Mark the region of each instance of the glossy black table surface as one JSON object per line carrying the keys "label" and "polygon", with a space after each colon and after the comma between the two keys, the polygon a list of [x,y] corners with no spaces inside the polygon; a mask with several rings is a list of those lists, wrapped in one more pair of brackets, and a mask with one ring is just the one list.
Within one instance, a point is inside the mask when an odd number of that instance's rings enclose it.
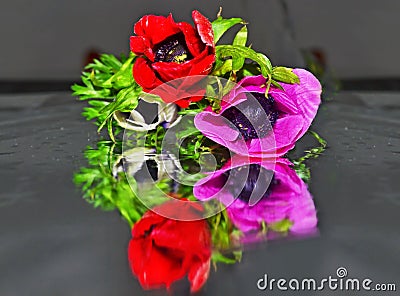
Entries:
{"label": "glossy black table surface", "polygon": [[[94,146],[99,138],[94,125],[80,116],[84,103],[78,102],[67,92],[0,94],[0,296],[119,295],[165,295],[164,291],[143,291],[129,270],[126,251],[130,236],[129,228],[116,212],[103,212],[86,203],[72,181],[73,173],[86,164],[82,153],[88,144]],[[276,278],[298,278],[313,277],[317,279],[336,275],[337,267],[346,267],[349,277],[370,278],[377,283],[396,283],[399,290],[400,259],[400,92],[357,92],[345,91],[322,105],[312,129],[317,131],[327,139],[329,147],[321,157],[308,163],[313,171],[310,187],[318,211],[319,235],[301,239],[287,239],[250,246],[245,252],[241,263],[234,265],[218,265],[218,270],[211,272],[209,280],[199,295],[348,295],[347,291],[292,292],[272,291],[258,291],[256,283],[264,274]],[[178,284],[176,294],[187,295],[187,284]],[[375,293],[369,295],[397,295],[398,291]]]}

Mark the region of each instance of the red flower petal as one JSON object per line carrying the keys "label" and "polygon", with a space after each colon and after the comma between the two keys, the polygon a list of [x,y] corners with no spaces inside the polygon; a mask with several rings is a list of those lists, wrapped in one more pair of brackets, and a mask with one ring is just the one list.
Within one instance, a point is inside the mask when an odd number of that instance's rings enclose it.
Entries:
{"label": "red flower petal", "polygon": [[189,75],[205,75],[209,74],[212,69],[214,61],[215,61],[215,56],[213,55],[208,55],[200,60],[196,63],[193,63],[193,67],[192,67],[190,72]]}
{"label": "red flower petal", "polygon": [[[161,247],[169,247],[177,250],[189,252],[200,255],[203,252],[210,254],[209,248],[211,247],[210,235],[207,224],[204,220],[192,221],[182,221],[170,220],[156,228],[152,232],[151,238]],[[170,244],[174,241],[173,245]]]}
{"label": "red flower petal", "polygon": [[[187,200],[187,199],[175,199],[154,208],[153,210],[155,215],[160,215],[164,217],[168,217],[172,219],[179,220],[199,220],[203,218],[202,214],[203,214],[204,210],[203,206],[199,203],[195,203]],[[163,219],[170,222],[170,219]]]}
{"label": "red flower petal", "polygon": [[182,108],[186,108],[189,107],[191,100],[185,99],[183,100],[179,100],[175,102],[178,106]]}
{"label": "red flower petal", "polygon": [[199,55],[205,48],[205,44],[203,43],[194,27],[189,24],[185,22],[181,22],[177,24],[184,35],[186,44],[191,54],[195,57]]}
{"label": "red flower petal", "polygon": [[[145,92],[150,92],[155,88],[166,82],[187,76],[200,75],[206,75],[211,72],[215,58],[215,50],[214,39],[211,22],[198,11],[193,11],[192,16],[195,27],[185,22],[175,23],[171,14],[167,17],[150,15],[142,18],[135,25],[134,29],[136,36],[131,38],[131,49],[135,54],[144,55],[150,60],[146,62],[142,57],[137,59],[133,68],[134,77],[137,83],[142,87]],[[180,32],[184,35],[186,45],[193,58],[181,64],[173,62],[154,62],[154,54],[155,46],[167,38]],[[198,85],[190,85],[184,83],[174,90],[169,86],[162,89],[156,90],[155,94],[160,96],[167,103],[174,102],[185,109],[192,102],[201,100],[204,93],[194,88]]]}
{"label": "red flower petal", "polygon": [[137,276],[143,288],[148,289],[161,288],[164,284],[168,289],[172,283],[182,278],[186,272],[181,266],[183,259],[183,254],[179,256],[167,252],[162,248],[157,247],[150,239],[146,241],[132,241],[129,245],[130,261],[132,270]]}
{"label": "red flower petal", "polygon": [[190,71],[193,66],[193,60],[180,64],[171,62],[156,62],[152,64],[152,68],[157,72],[162,80],[167,82],[178,78],[184,77],[189,75]]}
{"label": "red flower petal", "polygon": [[131,51],[137,55],[145,55],[152,61],[154,61],[154,54],[151,47],[149,46],[149,42],[146,38],[139,36],[131,36],[130,39],[130,47]]}
{"label": "red flower petal", "polygon": [[210,55],[205,51],[200,55],[193,59],[181,64],[164,62],[157,62],[152,64],[152,68],[158,73],[163,81],[169,81],[183,77],[197,75],[207,75],[212,69],[213,64],[215,60],[214,55]]}
{"label": "red flower petal", "polygon": [[135,80],[144,90],[144,91],[153,89],[154,88],[162,84],[163,82],[157,78],[156,74],[150,66],[148,61],[144,58],[140,57],[136,59],[136,60],[133,67],[133,75]]}
{"label": "red flower petal", "polygon": [[193,96],[187,99],[183,100],[176,101],[175,103],[182,108],[187,108],[191,102],[195,102],[199,101],[203,99],[204,95],[202,96]]}
{"label": "red flower petal", "polygon": [[167,38],[179,32],[180,31],[178,27],[174,21],[171,14],[167,17],[162,16],[148,15],[143,17],[136,23],[134,27],[134,31],[137,36],[142,36],[146,38],[150,41],[150,46],[154,46]]}
{"label": "red flower petal", "polygon": [[199,12],[195,9],[192,13],[192,17],[196,26],[198,32],[202,40],[206,45],[214,47],[214,36],[211,22],[204,16]]}
{"label": "red flower petal", "polygon": [[209,261],[197,262],[191,266],[188,275],[188,280],[190,281],[191,287],[191,292],[194,293],[200,290],[201,288],[206,282],[208,278],[210,270],[210,261],[208,260]]}
{"label": "red flower petal", "polygon": [[[128,256],[132,271],[137,276],[140,283],[145,289],[158,288],[163,286],[170,287],[173,282],[180,279],[187,274],[191,285],[191,291],[198,291],[208,278],[210,264],[211,250],[211,235],[206,220],[188,221],[182,221],[169,219],[159,215],[149,210],[134,226],[132,230],[133,237],[129,243]],[[178,209],[181,211],[189,211],[188,215],[197,217],[202,211],[202,207],[196,204],[189,203]],[[162,208],[176,208],[176,204],[169,202],[156,208],[159,210]]]}

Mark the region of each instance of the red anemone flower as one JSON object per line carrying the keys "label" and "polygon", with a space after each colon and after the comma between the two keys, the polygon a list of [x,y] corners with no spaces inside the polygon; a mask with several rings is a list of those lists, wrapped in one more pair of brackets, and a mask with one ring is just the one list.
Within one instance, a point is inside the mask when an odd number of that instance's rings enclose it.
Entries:
{"label": "red anemone flower", "polygon": [[[149,92],[169,81],[179,78],[197,75],[206,75],[211,72],[215,58],[215,48],[213,31],[210,21],[199,12],[194,9],[192,16],[195,27],[185,22],[180,22],[176,23],[173,19],[171,14],[167,17],[162,16],[148,15],[143,17],[135,24],[134,29],[135,36],[131,36],[130,41],[130,47],[132,52],[139,56],[136,60],[133,69],[133,75],[137,83],[142,87],[145,92]],[[203,97],[198,95],[193,96],[189,90],[185,93],[185,89],[189,89],[193,83],[191,79],[189,85],[180,83],[175,92],[167,91],[163,91],[160,95],[163,100],[168,103],[174,102],[180,106],[185,108],[189,105],[191,101],[198,101]]]}

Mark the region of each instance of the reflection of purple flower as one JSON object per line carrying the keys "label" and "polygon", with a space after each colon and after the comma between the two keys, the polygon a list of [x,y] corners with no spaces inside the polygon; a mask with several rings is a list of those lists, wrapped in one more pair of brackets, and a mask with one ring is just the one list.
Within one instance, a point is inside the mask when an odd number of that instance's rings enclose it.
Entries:
{"label": "reflection of purple flower", "polygon": [[[255,157],[263,157],[267,154],[281,156],[294,147],[295,143],[308,129],[317,112],[320,102],[321,86],[318,80],[309,72],[302,69],[294,69],[293,72],[300,78],[300,84],[289,84],[281,83],[284,91],[271,86],[268,99],[264,97],[266,79],[262,76],[249,76],[242,79],[239,83],[223,100],[220,113],[214,113],[210,107],[196,115],[194,122],[196,126],[205,136],[239,154]],[[248,93],[254,96],[260,104],[251,104],[246,102]],[[272,127],[273,133],[267,131]],[[250,122],[254,124],[249,126]]]}
{"label": "reflection of purple flower", "polygon": [[[296,233],[302,233],[307,232],[316,227],[317,222],[316,211],[312,197],[307,189],[306,185],[297,175],[293,169],[289,166],[290,162],[284,159],[277,159],[276,163],[263,159],[249,159],[236,155],[221,169],[213,173],[204,179],[199,181],[195,186],[193,192],[196,198],[200,200],[207,200],[211,198],[218,198],[221,202],[227,206],[227,212],[230,218],[237,227],[244,232],[259,229],[262,223],[270,224],[286,219],[291,220],[292,224],[290,231]],[[236,181],[227,179],[227,173],[249,165],[257,165],[263,168],[262,170],[271,172],[271,174],[260,174],[260,178],[256,184],[250,185],[254,188],[246,188],[252,181],[251,170],[245,184],[240,179],[236,184],[239,188],[233,188]],[[263,188],[264,193],[261,198],[256,204],[252,205],[239,196],[246,190],[260,191],[257,186]],[[263,187],[263,184],[268,183],[272,179],[270,187]],[[262,180],[262,178],[269,178],[269,180]]]}

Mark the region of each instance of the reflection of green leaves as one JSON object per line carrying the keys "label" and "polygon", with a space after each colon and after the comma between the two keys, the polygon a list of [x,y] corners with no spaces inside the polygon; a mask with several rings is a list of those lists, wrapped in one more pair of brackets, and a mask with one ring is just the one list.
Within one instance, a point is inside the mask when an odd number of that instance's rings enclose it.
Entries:
{"label": "reflection of green leaves", "polygon": [[[85,152],[85,156],[90,166],[82,168],[79,172],[74,175],[74,183],[81,187],[83,194],[83,198],[96,207],[102,208],[104,210],[111,210],[118,209],[125,220],[132,226],[145,212],[146,208],[134,194],[124,173],[119,173],[117,177],[113,175],[113,165],[119,155],[114,152],[120,150],[120,144],[116,145],[109,141],[100,141],[95,149],[88,147]],[[134,184],[135,180],[130,180],[131,184]]]}
{"label": "reflection of green leaves", "polygon": [[235,18],[225,19],[220,16],[217,19],[212,22],[212,27],[214,34],[214,42],[217,43],[224,33],[234,26],[238,24],[244,24],[245,22],[240,18]]}
{"label": "reflection of green leaves", "polygon": [[310,181],[311,177],[311,172],[309,168],[305,163],[301,162],[299,162],[296,160],[297,161],[293,161],[294,167],[295,170],[297,175],[304,181],[308,183]]}
{"label": "reflection of green leaves", "polygon": [[238,240],[241,234],[241,233],[237,231],[234,227],[227,214],[226,210],[223,210],[208,219],[210,224],[212,236],[213,245],[214,245],[216,249],[223,250],[231,249],[233,245],[238,244]]}
{"label": "reflection of green leaves", "polygon": [[306,154],[299,158],[294,160],[291,160],[294,166],[294,168],[296,172],[305,182],[309,182],[309,181],[311,177],[310,171],[309,169],[304,162],[309,159],[318,157],[325,151],[327,143],[322,137],[318,135],[318,133],[309,130],[308,133],[312,135],[318,142],[319,146],[311,148],[311,149],[305,151]]}
{"label": "reflection of green leaves", "polygon": [[290,220],[286,219],[284,219],[280,221],[273,223],[267,225],[268,229],[269,229],[276,232],[288,232],[290,228],[293,224]]}
{"label": "reflection of green leaves", "polygon": [[234,227],[227,214],[226,210],[222,210],[222,211],[213,216],[209,217],[208,220],[212,236],[212,240],[214,249],[212,256],[212,260],[215,265],[218,262],[226,263],[231,264],[240,261],[242,252],[241,253],[239,240],[242,233]]}
{"label": "reflection of green leaves", "polygon": [[233,264],[241,261],[242,256],[242,252],[241,250],[232,252],[228,255],[227,254],[223,254],[219,251],[218,250],[214,250],[212,253],[212,255],[211,259],[214,264],[214,268],[216,269],[216,263]]}

